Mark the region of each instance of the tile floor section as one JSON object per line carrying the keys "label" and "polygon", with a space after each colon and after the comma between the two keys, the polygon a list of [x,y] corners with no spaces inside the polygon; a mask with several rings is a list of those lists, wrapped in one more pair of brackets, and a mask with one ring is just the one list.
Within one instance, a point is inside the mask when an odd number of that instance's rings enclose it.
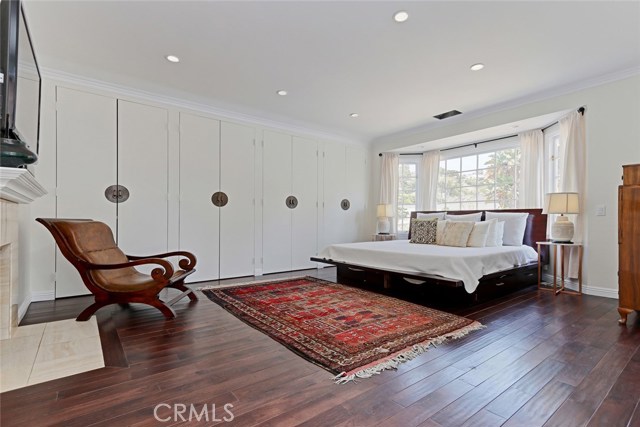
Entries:
{"label": "tile floor section", "polygon": [[94,315],[88,322],[77,322],[73,319],[18,327],[11,338],[0,341],[0,393],[10,390],[104,367],[104,362],[97,323]]}

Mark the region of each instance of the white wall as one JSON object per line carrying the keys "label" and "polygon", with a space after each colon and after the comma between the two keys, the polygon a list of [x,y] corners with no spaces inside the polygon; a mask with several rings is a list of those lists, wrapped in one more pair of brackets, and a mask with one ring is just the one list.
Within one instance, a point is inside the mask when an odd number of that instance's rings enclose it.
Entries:
{"label": "white wall", "polygon": [[[394,137],[384,138],[374,141],[371,156],[370,206],[374,206],[378,201],[380,178],[380,160],[378,153],[412,145],[424,143],[425,151],[430,149],[428,142],[443,138],[555,112],[585,106],[587,131],[587,192],[585,200],[586,235],[585,244],[584,282],[586,293],[617,298],[617,186],[621,183],[622,165],[640,163],[640,76],[635,76],[539,101],[533,102],[468,120],[460,119],[450,125]],[[595,216],[596,205],[606,205],[607,216]],[[376,223],[373,211],[369,219],[371,228]]]}
{"label": "white wall", "polygon": [[[21,291],[19,304],[24,312],[31,301],[49,300],[54,298],[55,284],[55,276],[51,273],[55,266],[55,244],[53,239],[43,226],[35,222],[36,217],[56,217],[56,85],[88,92],[165,108],[169,111],[169,203],[168,210],[169,232],[169,250],[175,250],[178,246],[179,214],[179,113],[183,111],[204,115],[229,122],[234,122],[254,127],[257,135],[262,135],[263,130],[269,129],[287,133],[291,135],[315,140],[322,146],[329,141],[334,141],[363,150],[365,158],[369,156],[369,147],[357,141],[351,141],[338,137],[334,140],[325,133],[310,129],[305,132],[299,128],[291,129],[274,122],[272,126],[268,126],[266,120],[255,122],[239,119],[234,121],[232,112],[224,116],[213,114],[208,111],[191,108],[185,104],[173,104],[160,97],[154,99],[152,94],[140,93],[128,88],[122,88],[102,82],[98,84],[81,79],[59,80],[45,77],[42,82],[41,127],[39,160],[32,170],[37,179],[49,193],[20,211],[21,234]],[[256,203],[256,260],[261,259],[262,241],[262,210],[259,203]],[[256,177],[256,188],[261,188],[262,166],[260,162],[256,162],[254,173]],[[256,144],[257,148],[256,159],[262,159],[260,145]],[[262,267],[256,261],[256,274],[260,274]],[[98,159],[80,159],[76,161],[97,161]],[[323,173],[333,173],[330,166]],[[261,197],[262,193],[256,193],[256,202]],[[358,238],[366,240],[366,232]],[[369,191],[366,187],[365,194]]]}

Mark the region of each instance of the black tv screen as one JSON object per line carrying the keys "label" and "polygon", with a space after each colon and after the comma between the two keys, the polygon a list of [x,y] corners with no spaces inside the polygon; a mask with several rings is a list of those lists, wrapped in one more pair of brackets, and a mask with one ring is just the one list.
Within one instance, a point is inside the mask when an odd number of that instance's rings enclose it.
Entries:
{"label": "black tv screen", "polygon": [[25,14],[19,0],[0,0],[0,74],[2,72],[0,96],[0,134],[2,144],[0,156],[2,166],[18,167],[35,162],[37,157],[33,152],[38,152],[41,87],[41,77]]}

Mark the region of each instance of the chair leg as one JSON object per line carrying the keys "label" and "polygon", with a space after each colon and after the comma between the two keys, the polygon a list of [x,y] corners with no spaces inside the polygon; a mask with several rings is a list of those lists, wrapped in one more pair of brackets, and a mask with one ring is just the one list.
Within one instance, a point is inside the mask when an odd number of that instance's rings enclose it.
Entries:
{"label": "chair leg", "polygon": [[98,310],[103,307],[113,303],[109,301],[96,301],[91,305],[84,309],[76,319],[76,321],[86,321]]}
{"label": "chair leg", "polygon": [[173,309],[165,304],[164,302],[158,299],[155,299],[155,300],[148,302],[145,301],[144,303],[152,306],[160,310],[167,319],[172,319],[176,317],[176,315]]}
{"label": "chair leg", "polygon": [[198,299],[194,291],[191,289],[185,286],[183,282],[179,282],[171,285],[169,287],[185,292],[185,295],[189,297],[191,301],[197,301]]}

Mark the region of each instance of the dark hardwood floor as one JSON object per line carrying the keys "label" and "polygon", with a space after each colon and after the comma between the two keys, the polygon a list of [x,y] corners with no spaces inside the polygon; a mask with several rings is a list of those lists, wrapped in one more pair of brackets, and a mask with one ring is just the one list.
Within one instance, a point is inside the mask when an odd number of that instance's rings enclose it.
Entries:
{"label": "dark hardwood floor", "polygon": [[[166,321],[158,310],[137,305],[127,308],[111,306],[97,312],[108,367],[0,394],[1,426],[59,425],[64,426],[222,425],[249,426],[500,426],[640,426],[640,323],[637,313],[630,315],[627,327],[617,324],[616,300],[587,296],[558,295],[529,288],[473,307],[465,303],[447,307],[451,311],[480,321],[487,327],[456,341],[447,342],[394,370],[353,384],[335,385],[327,372],[301,358],[239,320],[200,294],[200,301],[191,304],[185,299],[174,305],[179,317]],[[31,304],[23,324],[75,317],[88,302],[87,297]],[[213,403],[218,421],[182,423],[180,419],[161,422],[154,418],[154,408],[160,403],[192,405],[200,412],[206,403],[211,417]],[[331,280],[335,279],[335,268],[303,272]],[[402,293],[402,297],[424,303],[427,299],[420,291]],[[224,423],[224,404],[232,404],[233,422]],[[172,416],[166,405],[158,409],[160,419]]]}

